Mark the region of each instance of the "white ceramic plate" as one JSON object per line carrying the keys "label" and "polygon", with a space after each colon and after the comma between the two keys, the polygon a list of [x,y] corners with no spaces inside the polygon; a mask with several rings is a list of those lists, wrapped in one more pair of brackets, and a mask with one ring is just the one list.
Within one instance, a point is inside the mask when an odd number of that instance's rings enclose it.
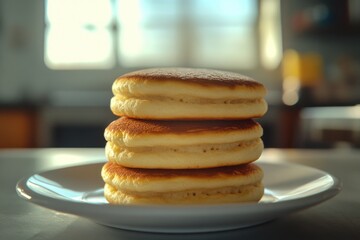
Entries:
{"label": "white ceramic plate", "polygon": [[265,172],[264,183],[266,189],[264,196],[259,203],[243,204],[234,204],[191,206],[164,206],[160,205],[144,206],[109,205],[103,197],[103,182],[100,176],[100,172],[103,162],[53,170],[36,174],[19,181],[16,188],[19,196],[36,204],[55,210],[88,218],[105,225],[124,229],[155,232],[203,232],[227,230],[251,226],[318,204],[336,195],[340,190],[340,184],[338,180],[327,173],[313,168],[292,164],[258,162]]}

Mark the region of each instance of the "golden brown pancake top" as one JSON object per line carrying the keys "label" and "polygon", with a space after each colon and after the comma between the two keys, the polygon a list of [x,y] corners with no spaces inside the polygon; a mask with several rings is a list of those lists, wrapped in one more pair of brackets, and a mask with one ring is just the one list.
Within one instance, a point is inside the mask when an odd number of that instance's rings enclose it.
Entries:
{"label": "golden brown pancake top", "polygon": [[181,134],[193,133],[210,132],[221,132],[241,130],[247,130],[254,129],[260,127],[258,123],[251,119],[241,120],[226,120],[192,121],[173,121],[151,120],[137,119],[122,117],[109,124],[106,130],[113,132],[126,132],[132,134],[145,134],[143,133],[158,134],[170,133]]}
{"label": "golden brown pancake top", "polygon": [[242,75],[237,73],[215,70],[205,69],[183,68],[152,68],[148,69],[142,70],[128,73],[117,78],[117,81],[125,80],[144,81],[144,80],[151,81],[177,81],[191,83],[200,85],[205,86],[223,86],[231,88],[235,88],[237,86],[245,86],[249,88],[263,88],[262,84],[247,76]]}
{"label": "golden brown pancake top", "polygon": [[203,178],[225,177],[238,176],[247,176],[258,173],[262,171],[257,165],[253,164],[246,164],[231,166],[218,167],[214,168],[192,169],[153,169],[131,168],[123,167],[118,164],[112,162],[108,162],[104,165],[104,169],[108,174],[121,176],[121,178],[128,178],[132,179],[137,178],[150,178],[157,179],[162,178],[166,179],[180,177]]}

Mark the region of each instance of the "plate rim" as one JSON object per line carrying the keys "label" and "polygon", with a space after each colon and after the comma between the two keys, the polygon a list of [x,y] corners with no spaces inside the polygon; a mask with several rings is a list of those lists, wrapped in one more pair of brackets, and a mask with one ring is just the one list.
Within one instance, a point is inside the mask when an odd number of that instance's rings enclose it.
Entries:
{"label": "plate rim", "polygon": [[[126,207],[131,207],[129,208],[137,207],[146,209],[147,208],[152,208],[171,209],[176,208],[180,209],[189,208],[208,208],[232,206],[245,206],[247,207],[252,206],[282,204],[286,202],[298,201],[298,200],[311,198],[318,195],[322,195],[326,192],[333,190],[339,193],[342,189],[342,183],[340,179],[325,171],[309,166],[296,163],[280,162],[275,162],[259,161],[255,164],[262,165],[271,165],[275,166],[277,165],[297,167],[306,168],[313,171],[316,171],[322,174],[330,177],[333,181],[332,185],[322,191],[304,197],[277,201],[275,202],[245,203],[228,203],[220,204],[198,205],[155,205],[113,205],[106,203],[101,204],[85,202],[54,198],[41,194],[33,190],[26,184],[29,179],[35,175],[42,175],[40,174],[55,172],[77,167],[84,167],[94,165],[98,165],[106,162],[100,161],[99,162],[95,162],[84,164],[69,166],[40,171],[36,173],[30,174],[22,178],[17,182],[16,187],[16,191],[19,196],[24,199],[35,203],[39,200],[30,195],[31,194],[35,195],[35,197],[42,198],[50,199],[56,201],[70,203],[80,203],[81,205],[102,206],[110,206],[111,208]],[[31,199],[27,198],[24,194],[28,195]]]}
{"label": "plate rim", "polygon": [[[64,170],[76,167],[81,167],[104,164],[105,162],[101,161],[52,169],[28,175],[19,180],[16,185],[16,193],[23,199],[40,206],[53,210],[91,219],[101,224],[126,229],[143,231],[145,229],[137,228],[123,227],[109,223],[104,223],[107,221],[97,221],[100,219],[119,216],[119,212],[126,217],[135,214],[149,215],[151,213],[152,217],[173,217],[175,211],[178,217],[183,218],[194,217],[194,209],[199,217],[210,216],[214,217],[219,216],[228,215],[236,218],[239,215],[261,211],[264,216],[262,220],[257,222],[260,223],[294,212],[311,207],[327,200],[337,195],[342,190],[342,184],[340,180],[334,176],[322,170],[308,166],[295,163],[283,162],[274,162],[258,161],[257,164],[262,165],[270,165],[275,166],[280,165],[284,166],[299,167],[320,173],[325,176],[330,176],[332,180],[332,184],[323,190],[303,197],[292,199],[287,199],[274,202],[248,203],[234,203],[203,205],[113,205],[106,203],[93,203],[56,198],[41,194],[31,189],[27,183],[32,176],[39,174],[50,173],[56,171]],[[157,232],[165,232],[150,229],[144,231]],[[168,232],[178,232],[179,229],[173,230],[169,229]],[[184,230],[183,232],[201,232],[199,231],[188,231]],[[94,218],[95,214],[99,219]]]}

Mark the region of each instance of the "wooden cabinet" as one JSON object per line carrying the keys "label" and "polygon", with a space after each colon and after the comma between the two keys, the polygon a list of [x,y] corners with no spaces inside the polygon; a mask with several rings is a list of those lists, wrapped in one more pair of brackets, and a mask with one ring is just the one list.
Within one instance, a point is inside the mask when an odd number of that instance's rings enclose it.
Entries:
{"label": "wooden cabinet", "polygon": [[21,148],[36,147],[36,112],[34,109],[20,108],[0,108],[0,148]]}

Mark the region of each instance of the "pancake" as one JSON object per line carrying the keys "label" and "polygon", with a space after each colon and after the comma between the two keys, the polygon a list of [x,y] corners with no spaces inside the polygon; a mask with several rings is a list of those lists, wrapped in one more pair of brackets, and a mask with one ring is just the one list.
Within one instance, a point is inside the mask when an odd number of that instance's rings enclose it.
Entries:
{"label": "pancake", "polygon": [[262,129],[260,125],[253,120],[203,121],[162,121],[134,119],[123,117],[112,122],[105,130],[105,138],[108,142],[105,149],[106,156],[109,161],[114,162],[126,167],[142,168],[178,169],[201,168],[207,168],[243,164],[257,160],[260,156],[264,147],[261,139],[262,133]]}
{"label": "pancake", "polygon": [[105,182],[104,194],[109,203],[118,204],[155,204],[159,203],[166,204],[186,204],[209,203],[248,202],[255,202],[260,200],[263,194],[264,188],[261,182],[263,177],[263,173],[260,167],[254,164],[238,165],[234,166],[205,169],[193,169],[181,170],[126,168],[114,163],[108,162],[103,167],[102,172],[102,176]]}
{"label": "pancake", "polygon": [[176,68],[159,68],[155,69],[147,69],[129,73],[117,78],[113,84],[112,88],[114,96],[111,100],[111,109],[116,116],[126,116],[134,118],[147,119],[169,120],[176,119],[180,120],[239,119],[257,118],[263,116],[267,110],[267,105],[264,99],[266,92],[265,87],[260,83],[250,78],[240,74],[214,70],[204,69]]}

